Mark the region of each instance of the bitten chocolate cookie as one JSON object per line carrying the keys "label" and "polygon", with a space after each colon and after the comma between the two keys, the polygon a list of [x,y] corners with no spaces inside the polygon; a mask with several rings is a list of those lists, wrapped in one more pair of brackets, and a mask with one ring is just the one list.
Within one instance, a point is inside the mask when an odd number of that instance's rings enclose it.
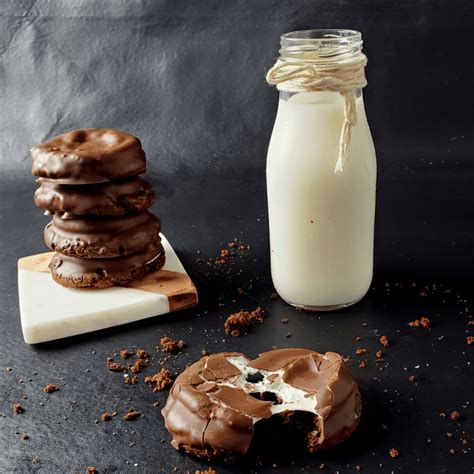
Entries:
{"label": "bitten chocolate cookie", "polygon": [[106,216],[71,219],[61,219],[60,215],[55,215],[52,221],[47,224],[44,231],[45,244],[53,250],[65,255],[87,259],[121,257],[140,252],[148,252],[155,248],[160,241],[160,219],[146,211],[139,214],[112,217]]}
{"label": "bitten chocolate cookie", "polygon": [[33,175],[43,179],[56,180],[56,184],[82,184],[102,182],[117,178],[135,176],[145,173],[146,169],[145,155],[140,142],[135,136],[118,130],[97,128],[86,128],[65,133],[31,149]]}
{"label": "bitten chocolate cookie", "polygon": [[165,253],[162,245],[158,244],[154,249],[148,252],[131,255],[131,256],[107,259],[79,259],[56,253],[53,257],[49,265],[53,279],[63,286],[73,288],[90,288],[101,289],[117,285],[123,285],[131,281],[142,277],[149,272],[160,269],[165,264]]}
{"label": "bitten chocolate cookie", "polygon": [[82,185],[63,185],[50,182],[42,182],[36,191],[34,197],[36,206],[45,209],[52,214],[59,213],[63,219],[68,219],[83,215],[117,215],[130,214],[145,211],[153,204],[155,196],[154,188],[147,182],[139,177],[132,177],[98,184]]}
{"label": "bitten chocolate cookie", "polygon": [[304,349],[279,349],[263,353],[256,359],[250,360],[244,354],[233,352],[219,353],[204,357],[186,369],[176,379],[162,412],[166,427],[173,437],[172,446],[209,461],[233,462],[250,452],[259,457],[265,446],[270,447],[273,454],[283,450],[302,448],[312,452],[333,446],[347,439],[358,425],[361,412],[361,399],[358,386],[340,355],[330,352],[324,354]]}

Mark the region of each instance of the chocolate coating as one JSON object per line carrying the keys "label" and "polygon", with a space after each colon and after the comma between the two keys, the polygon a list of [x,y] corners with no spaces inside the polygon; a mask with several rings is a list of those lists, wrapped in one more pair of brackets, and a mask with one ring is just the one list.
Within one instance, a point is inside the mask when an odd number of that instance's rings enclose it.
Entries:
{"label": "chocolate coating", "polygon": [[165,253],[162,245],[158,244],[154,249],[148,252],[136,254],[126,257],[122,257],[110,259],[79,259],[56,253],[53,257],[49,265],[53,279],[63,286],[73,288],[91,288],[100,289],[110,287],[116,285],[123,285],[133,280],[140,278],[149,272],[157,270],[163,266],[165,262]]}
{"label": "chocolate coating", "polygon": [[43,179],[58,180],[63,184],[77,184],[98,183],[121,177],[136,176],[145,172],[146,168],[145,156],[138,138],[128,133],[112,129],[92,128],[87,128],[68,132],[57,136],[31,149],[33,175]]}
{"label": "chocolate coating", "polygon": [[53,214],[60,213],[63,219],[84,215],[120,215],[141,212],[149,208],[155,200],[155,193],[152,186],[140,177],[134,177],[97,184],[83,185],[63,185],[50,182],[42,182],[40,186],[36,191],[34,197],[36,206],[44,209]]}
{"label": "chocolate coating", "polygon": [[65,255],[87,259],[102,258],[113,258],[125,256],[140,252],[150,252],[160,241],[160,219],[146,211],[139,214],[109,217],[92,217],[72,219],[62,219],[59,215],[55,215],[52,221],[47,224],[44,231],[45,244],[53,250]]}
{"label": "chocolate coating", "polygon": [[[304,349],[280,349],[264,353],[254,360],[250,360],[241,353],[219,353],[202,358],[179,375],[172,388],[165,406],[162,411],[166,427],[173,437],[172,444],[176,449],[181,449],[207,460],[220,460],[231,462],[246,454],[251,446],[256,423],[274,417],[287,417],[291,424],[291,414],[306,412],[311,422],[305,426],[302,439],[310,452],[336,445],[351,435],[360,420],[361,406],[360,393],[356,383],[340,355],[330,352],[324,354]],[[248,377],[258,373],[263,379],[255,383]],[[267,394],[273,394],[274,401],[264,399]]]}

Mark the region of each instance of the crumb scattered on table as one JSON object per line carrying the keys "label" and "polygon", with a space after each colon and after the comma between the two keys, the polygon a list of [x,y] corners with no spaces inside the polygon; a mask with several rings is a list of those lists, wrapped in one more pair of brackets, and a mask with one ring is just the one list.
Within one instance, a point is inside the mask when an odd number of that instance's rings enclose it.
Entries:
{"label": "crumb scattered on table", "polygon": [[12,408],[13,412],[19,414],[24,413],[25,410],[24,409],[19,403],[17,403],[12,406]]}
{"label": "crumb scattered on table", "polygon": [[162,391],[168,388],[172,385],[173,381],[172,375],[170,371],[164,368],[162,368],[159,372],[152,376],[145,377],[144,382],[149,385],[154,387],[153,392],[157,392]]}
{"label": "crumb scattered on table", "polygon": [[182,351],[186,346],[186,344],[184,340],[180,340],[178,341],[171,338],[167,336],[160,338],[160,347],[161,351],[170,353],[174,354]]}
{"label": "crumb scattered on table", "polygon": [[413,327],[421,327],[427,329],[430,327],[430,319],[427,317],[423,316],[419,319],[417,319],[408,323],[407,322],[408,326]]}
{"label": "crumb scattered on table", "polygon": [[397,458],[399,455],[399,451],[397,449],[393,448],[391,448],[389,452],[390,457],[393,458]]}
{"label": "crumb scattered on table", "polygon": [[53,393],[59,391],[59,387],[55,384],[47,384],[43,389],[44,392],[47,393]]}
{"label": "crumb scattered on table", "polygon": [[240,336],[243,330],[250,328],[253,322],[263,322],[264,315],[264,311],[261,307],[257,307],[256,309],[250,312],[242,310],[236,313],[231,314],[226,320],[224,324],[224,327],[226,334],[236,337]]}
{"label": "crumb scattered on table", "polygon": [[138,411],[133,409],[134,408],[130,408],[126,414],[122,417],[124,421],[131,421],[141,416],[141,412]]}

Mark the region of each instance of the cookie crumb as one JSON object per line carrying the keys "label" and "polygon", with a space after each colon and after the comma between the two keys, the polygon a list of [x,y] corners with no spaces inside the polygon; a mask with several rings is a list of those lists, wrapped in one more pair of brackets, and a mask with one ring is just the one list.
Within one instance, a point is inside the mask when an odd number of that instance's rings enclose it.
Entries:
{"label": "cookie crumb", "polygon": [[283,318],[282,320],[281,318],[281,323],[286,324],[290,321],[289,320],[288,318]]}
{"label": "cookie crumb", "polygon": [[453,421],[459,421],[461,417],[459,412],[457,411],[452,411],[450,414],[450,419]]}
{"label": "cookie crumb", "polygon": [[411,383],[413,383],[416,379],[415,375],[411,375],[408,377],[408,381]]}
{"label": "cookie crumb", "polygon": [[366,363],[365,361],[361,361],[358,366],[360,368],[366,368]]}
{"label": "cookie crumb", "polygon": [[276,300],[279,299],[279,295],[275,292],[272,292],[270,296],[270,297],[272,300]]}
{"label": "cookie crumb", "polygon": [[29,440],[30,438],[28,434],[26,433],[22,433],[21,436],[21,440]]}
{"label": "cookie crumb", "polygon": [[409,326],[412,327],[421,327],[427,329],[430,327],[430,319],[427,317],[423,316],[419,319],[417,319],[406,324]]}
{"label": "cookie crumb", "polygon": [[59,391],[59,387],[55,384],[47,384],[43,389],[44,392],[47,393],[53,393]]}
{"label": "cookie crumb", "polygon": [[98,470],[94,467],[87,467],[86,474],[98,474]]}
{"label": "cookie crumb", "polygon": [[236,337],[241,336],[241,331],[250,327],[253,322],[263,322],[264,315],[264,311],[261,307],[257,307],[256,309],[250,312],[242,310],[236,313],[231,314],[226,320],[224,324],[224,327],[226,334]]}
{"label": "cookie crumb", "polygon": [[15,403],[12,408],[14,413],[15,413],[19,414],[24,413],[25,410],[24,409],[19,403]]}
{"label": "cookie crumb", "polygon": [[139,359],[145,359],[149,358],[149,356],[147,352],[143,349],[137,349],[136,353],[136,357]]}
{"label": "cookie crumb", "polygon": [[121,350],[119,353],[120,357],[125,360],[132,356],[134,354],[133,352],[126,349],[125,350]]}
{"label": "cookie crumb", "polygon": [[356,342],[360,342],[363,338],[362,336],[357,336],[355,339]]}
{"label": "cookie crumb", "polygon": [[110,415],[107,411],[103,413],[100,417],[101,421],[106,422],[104,421],[109,421],[111,420],[111,416]]}
{"label": "cookie crumb", "polygon": [[391,448],[389,452],[390,457],[393,458],[397,458],[399,455],[399,451],[397,449],[393,448]]}
{"label": "cookie crumb", "polygon": [[149,363],[149,359],[145,358],[137,358],[134,364],[133,365],[129,365],[129,369],[132,374],[136,374],[141,372],[148,364]]}
{"label": "cookie crumb", "polygon": [[466,339],[467,344],[470,345],[474,344],[474,336],[467,336]]}
{"label": "cookie crumb", "polygon": [[118,363],[114,362],[112,358],[107,358],[107,362],[106,365],[107,369],[113,372],[122,372],[126,370],[126,368],[122,365]]}
{"label": "cookie crumb", "polygon": [[217,471],[211,468],[209,468],[205,470],[197,470],[196,469],[195,474],[217,474]]}
{"label": "cookie crumb", "polygon": [[383,355],[384,355],[382,350],[377,350],[375,354],[376,360],[377,361],[382,361],[383,359]]}
{"label": "cookie crumb", "polygon": [[208,356],[209,354],[209,352],[207,348],[203,348],[201,351],[201,357]]}
{"label": "cookie crumb", "polygon": [[456,450],[454,448],[450,448],[452,449],[449,449],[449,453],[452,455],[456,454]]}
{"label": "cookie crumb", "polygon": [[157,392],[162,391],[168,388],[173,384],[173,380],[172,375],[170,371],[164,368],[162,368],[159,372],[152,376],[145,377],[144,382],[149,385],[154,387],[152,392]]}
{"label": "cookie crumb", "polygon": [[355,350],[355,354],[357,355],[361,355],[367,353],[367,349],[365,348],[358,348]]}
{"label": "cookie crumb", "polygon": [[153,407],[157,407],[160,406],[160,405],[159,401],[155,401],[152,405]]}
{"label": "cookie crumb", "polygon": [[128,385],[133,385],[137,384],[137,378],[133,375],[131,376],[127,374],[124,378],[124,383]]}
{"label": "cookie crumb", "polygon": [[130,408],[126,414],[122,417],[124,421],[131,421],[141,416],[141,412],[138,411],[133,409],[134,408]]}
{"label": "cookie crumb", "polygon": [[185,340],[181,340],[177,341],[169,337],[165,336],[160,339],[160,345],[161,351],[170,353],[174,354],[182,351],[186,346]]}
{"label": "cookie crumb", "polygon": [[326,464],[322,463],[319,465],[319,470],[324,470],[326,468]]}
{"label": "cookie crumb", "polygon": [[381,345],[382,344],[385,348],[389,347],[389,341],[387,336],[383,335],[383,337],[382,335],[379,341]]}

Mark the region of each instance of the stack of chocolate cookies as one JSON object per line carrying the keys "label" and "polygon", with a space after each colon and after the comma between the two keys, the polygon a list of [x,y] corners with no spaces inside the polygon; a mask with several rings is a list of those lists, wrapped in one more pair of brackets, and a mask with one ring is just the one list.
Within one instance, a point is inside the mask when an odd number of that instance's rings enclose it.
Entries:
{"label": "stack of chocolate cookies", "polygon": [[54,217],[45,227],[44,234],[46,245],[56,252],[49,266],[53,279],[63,286],[77,288],[102,288],[125,284],[163,266],[165,255],[160,236],[161,221],[147,210],[155,200],[155,194],[151,185],[140,177],[146,170],[146,159],[140,141],[132,135],[116,130],[95,128],[72,131],[58,136],[32,149],[32,172],[40,184],[35,194],[35,204]]}

